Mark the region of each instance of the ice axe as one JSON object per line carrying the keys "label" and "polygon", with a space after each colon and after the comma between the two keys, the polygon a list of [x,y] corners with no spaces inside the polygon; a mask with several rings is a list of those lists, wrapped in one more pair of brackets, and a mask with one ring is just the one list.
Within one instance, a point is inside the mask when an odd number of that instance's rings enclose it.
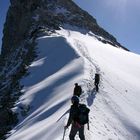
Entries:
{"label": "ice axe", "polygon": [[63,138],[62,140],[64,140],[66,129],[64,126]]}

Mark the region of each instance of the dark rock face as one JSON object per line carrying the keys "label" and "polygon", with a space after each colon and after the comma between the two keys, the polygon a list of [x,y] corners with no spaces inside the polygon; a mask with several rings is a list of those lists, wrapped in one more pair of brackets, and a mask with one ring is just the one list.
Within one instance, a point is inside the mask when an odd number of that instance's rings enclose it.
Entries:
{"label": "dark rock face", "polygon": [[[13,112],[11,108],[13,108],[16,101],[20,97],[21,93],[22,85],[19,84],[20,79],[27,74],[27,70],[28,66],[33,60],[36,57],[35,44],[36,46],[35,39],[38,33],[44,30],[50,32],[65,26],[66,23],[72,26],[76,26],[88,30],[86,31],[91,31],[96,35],[102,36],[104,38],[103,42],[112,44],[116,46],[122,47],[116,40],[114,37],[104,30],[97,24],[96,20],[85,11],[81,9],[71,0],[10,0],[11,4],[8,11],[5,25],[4,26],[4,34],[1,54],[0,57],[0,139],[5,139],[4,135],[12,128],[10,127],[17,123],[17,114]],[[2,117],[5,116],[5,118]]]}
{"label": "dark rock face", "polygon": [[97,35],[99,35],[105,38],[108,42],[112,42],[115,45],[122,47],[116,40],[115,38],[103,29],[97,24],[96,20],[85,11],[84,11],[77,6],[72,0],[11,0],[11,5],[8,12],[4,30],[3,44],[2,47],[2,54],[8,53],[14,49],[15,51],[15,47],[20,45],[21,41],[28,37],[31,30],[38,28],[38,26],[43,26],[55,29],[59,29],[59,26],[63,26],[63,24],[68,24],[80,27],[91,31]]}
{"label": "dark rock face", "polygon": [[7,15],[6,22],[4,28],[4,34],[2,48],[2,55],[7,53],[7,54],[13,50],[15,50],[15,48],[21,44],[21,40],[22,41],[29,35],[27,35],[29,28],[32,24],[31,13],[32,15],[31,11],[33,3],[34,2],[38,3],[38,1],[37,0],[31,1],[32,0],[27,1],[17,0],[11,0],[11,6],[9,8]]}

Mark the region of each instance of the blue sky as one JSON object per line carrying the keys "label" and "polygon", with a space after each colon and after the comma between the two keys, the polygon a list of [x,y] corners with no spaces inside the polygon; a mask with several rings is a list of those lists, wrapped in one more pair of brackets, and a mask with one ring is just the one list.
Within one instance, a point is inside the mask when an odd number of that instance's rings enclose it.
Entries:
{"label": "blue sky", "polygon": [[[74,0],[80,7],[87,11],[96,18],[97,21],[99,25],[105,29],[107,31],[116,37],[119,43],[120,43],[124,46],[132,51],[132,52],[140,54],[140,41],[139,43],[140,37],[140,0]],[[9,0],[0,0],[0,46],[1,46],[2,31],[6,13],[8,5],[9,5]]]}
{"label": "blue sky", "polygon": [[140,41],[139,43],[140,37],[140,0],[74,0],[79,6],[87,11],[96,18],[97,21],[100,26],[102,27],[107,31],[116,37],[118,41],[119,42],[124,46],[133,52],[140,54]]}

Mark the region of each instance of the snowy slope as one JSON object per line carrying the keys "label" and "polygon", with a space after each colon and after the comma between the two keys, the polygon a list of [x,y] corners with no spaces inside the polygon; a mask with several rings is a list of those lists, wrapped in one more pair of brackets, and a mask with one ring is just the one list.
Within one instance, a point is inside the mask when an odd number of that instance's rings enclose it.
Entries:
{"label": "snowy slope", "polygon": [[[140,81],[140,56],[114,47],[108,44],[104,44],[96,39],[93,33],[87,34],[83,34],[77,31],[61,29],[51,36],[46,36],[38,38],[37,53],[38,51],[38,58],[30,65],[29,70],[30,74],[20,82],[25,86],[23,90],[24,94],[20,99],[16,106],[28,105],[32,106],[26,117],[20,116],[20,123],[12,130],[12,134],[7,140],[62,140],[63,132],[63,127],[66,123],[70,104],[70,100],[73,91],[74,83],[77,82],[82,85],[83,93],[80,99],[81,103],[85,103],[91,108],[90,117],[90,129],[89,131],[85,125],[85,130],[86,140],[140,140],[140,105],[139,101],[140,97],[139,93],[140,89],[139,85]],[[94,88],[94,74],[97,72],[101,74],[101,81],[99,91],[96,95]],[[68,140],[69,128],[66,132],[65,140]],[[79,140],[78,136],[76,139]]]}

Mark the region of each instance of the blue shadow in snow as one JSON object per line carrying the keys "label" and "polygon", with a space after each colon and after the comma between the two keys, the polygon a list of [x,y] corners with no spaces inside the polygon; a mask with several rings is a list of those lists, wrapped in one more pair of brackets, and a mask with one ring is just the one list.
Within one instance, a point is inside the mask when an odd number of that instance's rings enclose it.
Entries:
{"label": "blue shadow in snow", "polygon": [[91,106],[93,104],[94,100],[96,97],[96,95],[97,93],[95,88],[92,89],[94,90],[90,91],[92,92],[88,94],[87,101],[88,106]]}
{"label": "blue shadow in snow", "polygon": [[39,48],[38,48],[40,52],[37,53],[39,53],[38,55],[39,57],[34,61],[37,62],[42,63],[42,64],[35,66],[30,67],[29,72],[30,74],[27,79],[26,77],[24,80],[24,83],[23,83],[26,87],[31,86],[40,82],[46,78],[52,75],[58,71],[73,60],[80,57],[75,53],[75,52],[73,48],[69,45],[64,37],[50,37],[46,38],[42,38],[38,41],[39,43]]}
{"label": "blue shadow in snow", "polygon": [[34,120],[36,122],[41,121],[45,119],[46,119],[52,115],[64,105],[67,101],[66,99],[65,101],[61,102],[58,104],[57,104],[49,109],[38,117],[38,118]]}
{"label": "blue shadow in snow", "polygon": [[[70,73],[69,73],[66,75],[62,77],[61,77],[55,81],[52,85],[46,86],[47,87],[36,93],[36,94],[30,105],[33,107],[30,113],[31,114],[36,110],[43,104],[48,101],[50,101],[48,100],[52,97],[56,95],[52,95],[53,90],[60,85],[63,85],[64,84],[78,74],[80,73],[78,71],[74,71]],[[49,111],[48,111],[42,116],[43,115],[39,116],[38,120],[43,120],[41,119],[40,118],[40,117],[45,119],[45,117],[47,117],[51,114],[57,111],[60,107],[66,103],[66,101],[61,102],[58,106],[57,104],[55,107],[49,109]],[[25,123],[28,124],[33,123],[34,121],[33,117],[34,118],[36,118],[37,115],[41,113],[42,109],[41,111],[39,111],[35,113],[33,113],[35,114],[29,117],[28,118]],[[48,112],[48,116],[47,114]]]}
{"label": "blue shadow in snow", "polygon": [[[80,58],[66,41],[65,38],[61,37],[49,37],[51,38],[44,39],[43,38],[41,42],[43,47],[38,50],[42,49],[40,54],[39,56],[41,60],[43,57],[44,59],[44,61],[42,65],[35,66],[30,68],[31,76],[29,74],[29,77],[25,78],[24,83],[24,84],[27,88],[29,85],[29,87],[39,83],[40,82],[46,78],[54,74],[60,70],[66,65],[75,59]],[[53,82],[34,94],[33,97],[32,101],[30,104],[30,105],[32,108],[32,110],[30,110],[29,117],[18,127],[20,127],[26,124],[30,125],[30,124],[34,122],[34,118],[36,121],[40,121],[51,115],[55,112],[62,106],[64,105],[66,101],[64,101],[55,106],[51,108],[46,112],[42,114],[42,110],[37,111],[38,108],[44,104],[49,101],[49,99],[56,95],[52,94],[53,93],[54,93],[55,88],[59,87],[59,86],[64,84],[71,79],[80,73],[79,71],[70,71],[70,72],[60,77],[59,77]],[[44,46],[46,50],[43,53],[44,48]],[[39,114],[41,114],[38,118],[37,115]],[[38,59],[35,61],[39,60],[39,57]],[[34,114],[32,114],[33,112],[34,112]],[[35,112],[34,111],[36,111],[36,114]]]}

